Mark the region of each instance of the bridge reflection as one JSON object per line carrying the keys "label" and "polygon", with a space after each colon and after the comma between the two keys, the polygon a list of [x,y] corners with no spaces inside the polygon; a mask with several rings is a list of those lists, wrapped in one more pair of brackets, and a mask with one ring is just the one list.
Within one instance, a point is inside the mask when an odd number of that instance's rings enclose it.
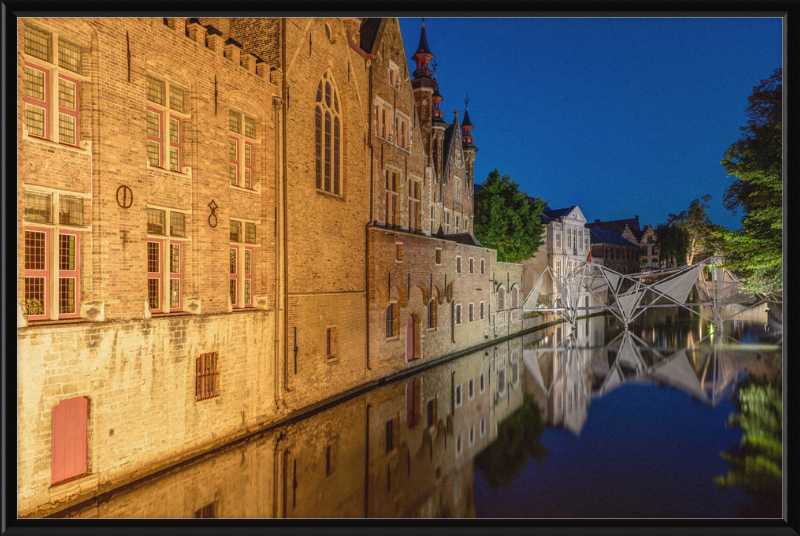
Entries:
{"label": "bridge reflection", "polygon": [[[477,463],[476,457],[491,445],[510,444],[530,427],[542,427],[528,442],[537,442],[545,423],[579,434],[587,419],[591,402],[630,382],[649,382],[676,387],[705,404],[714,405],[731,396],[738,381],[747,374],[774,377],[780,373],[780,352],[763,345],[740,346],[736,329],[726,329],[723,335],[715,333],[698,317],[662,309],[647,323],[633,323],[626,332],[613,317],[597,316],[545,328],[363,393],[299,420],[275,427],[67,510],[53,517],[100,518],[300,518],[475,517],[475,471],[506,471],[500,481],[515,479],[531,455],[541,462],[544,450],[532,444]],[[769,323],[763,310],[756,317],[739,319],[750,334],[754,326]],[[528,422],[518,422],[523,412]]]}

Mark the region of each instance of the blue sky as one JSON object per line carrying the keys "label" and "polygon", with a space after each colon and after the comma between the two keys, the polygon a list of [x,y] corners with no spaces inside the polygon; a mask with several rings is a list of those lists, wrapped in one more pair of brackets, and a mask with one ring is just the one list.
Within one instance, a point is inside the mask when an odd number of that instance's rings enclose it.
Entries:
{"label": "blue sky", "polygon": [[[780,18],[627,18],[607,19],[575,18],[426,18],[428,45],[435,56],[444,116],[450,122],[457,107],[463,117],[465,92],[469,92],[470,115],[477,152],[475,178],[479,183],[495,168],[515,179],[529,195],[540,195],[553,209],[578,204],[589,221],[627,218],[639,215],[641,224],[665,222],[669,214],[687,209],[692,200],[711,193],[711,220],[732,229],[740,227],[740,213],[732,217],[721,204],[725,189],[732,180],[720,165],[725,149],[740,136],[739,127],[746,124],[747,99],[755,86],[782,65],[782,24]],[[415,68],[410,58],[418,46],[421,19],[399,19],[411,71]]]}

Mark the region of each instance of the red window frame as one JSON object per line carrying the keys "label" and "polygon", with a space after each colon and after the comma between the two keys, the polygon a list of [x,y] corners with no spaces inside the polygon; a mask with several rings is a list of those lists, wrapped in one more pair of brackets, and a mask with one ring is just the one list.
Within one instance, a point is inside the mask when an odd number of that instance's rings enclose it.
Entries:
{"label": "red window frame", "polygon": [[155,309],[151,308],[150,313],[160,313],[164,311],[163,296],[163,265],[164,259],[163,244],[163,240],[148,239],[147,243],[157,244],[159,253],[158,266],[158,272],[149,272],[149,245],[147,249],[147,257],[146,261],[148,264],[147,278],[148,276],[148,307],[149,305],[149,281],[157,279],[159,282],[159,289],[158,293],[159,303],[158,301],[159,307]]}
{"label": "red window frame", "polygon": [[[233,308],[238,308],[241,306],[237,304],[240,302],[239,289],[239,264],[240,266],[239,257],[239,247],[234,246],[229,249],[235,253],[235,266],[234,270],[230,274],[230,281],[235,281],[235,300],[231,298],[231,304]],[[230,289],[229,292],[230,295]]]}
{"label": "red window frame", "polygon": [[217,369],[218,359],[218,352],[209,352],[202,355],[196,359],[196,400],[202,400],[213,397],[217,395],[216,390],[218,386],[218,373]]}
{"label": "red window frame", "polygon": [[[44,139],[50,139],[50,104],[49,95],[50,91],[49,78],[50,74],[48,70],[32,63],[25,62],[24,65],[30,68],[44,73],[44,101],[25,95],[24,100],[25,103],[44,109],[45,123],[45,135]],[[39,138],[39,136],[28,134],[32,136]]]}
{"label": "red window frame", "polygon": [[[231,140],[236,144],[234,154],[235,158],[229,160],[230,165],[235,166],[236,186],[240,186],[239,173],[239,148],[240,142],[239,138],[233,136],[229,136],[230,140]],[[230,146],[229,151],[230,153]]]}
{"label": "red window frame", "polygon": [[[254,248],[244,248],[245,252],[245,261],[243,270],[244,274],[244,281],[245,287],[249,281],[250,287],[249,300],[248,300],[246,291],[244,294],[244,307],[253,307],[253,282]],[[249,270],[247,264],[247,258],[248,252],[250,257]]]}
{"label": "red window frame", "polygon": [[[245,151],[244,155],[246,156],[247,149],[249,146],[250,156],[250,161],[249,165],[245,157],[244,163],[245,173],[245,183],[244,187],[249,189],[253,189],[254,180],[253,171],[253,163],[255,154],[254,151],[254,144],[246,141],[244,143],[245,147]],[[249,170],[249,179],[246,177]]]}
{"label": "red window frame", "polygon": [[74,98],[75,96],[75,110],[72,110],[58,106],[58,113],[73,117],[75,121],[75,144],[69,144],[65,142],[61,142],[60,137],[58,141],[63,144],[73,146],[78,146],[80,141],[80,126],[79,121],[80,99],[80,95],[79,82],[75,79],[59,74],[59,79],[63,79],[73,84],[75,88]]}
{"label": "red window frame", "polygon": [[[181,118],[173,115],[169,115],[169,121],[173,120],[177,121],[178,127],[177,131],[178,133],[178,141],[174,143],[171,139],[171,126],[170,124],[170,130],[169,144],[170,152],[173,148],[177,148],[178,158],[177,170],[170,170],[172,171],[181,172],[182,168],[182,122]],[[171,155],[168,155],[168,159],[169,159]]]}
{"label": "red window frame", "polygon": [[[59,240],[58,276],[59,280],[59,319],[76,318],[80,317],[79,305],[80,301],[80,233],[76,231],[72,231],[60,230],[58,236],[64,235],[75,236],[75,264],[73,270],[67,270],[61,269],[60,246],[60,237]],[[61,294],[60,283],[60,279],[74,278],[75,282],[74,313],[60,313]]]}
{"label": "red window frame", "polygon": [[[46,228],[32,227],[25,227],[25,232],[37,232],[45,234],[44,243],[45,258],[43,270],[35,270],[25,269],[24,274],[25,278],[44,278],[43,307],[43,314],[39,315],[28,315],[28,320],[43,320],[49,318],[49,297],[50,291],[49,284],[50,280],[49,276],[50,256],[50,230]],[[23,258],[23,267],[25,262]]]}
{"label": "red window frame", "polygon": [[[163,145],[164,131],[163,112],[153,107],[147,106],[146,108],[147,112],[152,112],[158,115],[159,131],[159,136],[153,136],[148,133],[147,136],[147,140],[157,142],[159,146],[159,163],[156,167],[163,167]],[[149,164],[149,158],[148,161]]]}
{"label": "red window frame", "polygon": [[[169,295],[169,311],[174,312],[182,310],[182,288],[183,290],[182,279],[183,262],[182,255],[182,242],[173,240],[169,240],[170,249],[169,264],[169,270],[168,268],[170,282]],[[178,280],[178,307],[173,309],[172,305],[172,280]],[[178,272],[172,272],[172,248],[175,244],[178,248]]]}

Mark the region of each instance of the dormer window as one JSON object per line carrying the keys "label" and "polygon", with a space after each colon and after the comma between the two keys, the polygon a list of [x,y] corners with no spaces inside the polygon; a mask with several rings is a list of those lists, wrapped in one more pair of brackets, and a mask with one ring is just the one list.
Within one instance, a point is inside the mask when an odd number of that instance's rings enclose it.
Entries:
{"label": "dormer window", "polygon": [[394,62],[390,61],[390,65],[388,71],[389,80],[389,84],[393,87],[398,88],[399,86],[399,68]]}

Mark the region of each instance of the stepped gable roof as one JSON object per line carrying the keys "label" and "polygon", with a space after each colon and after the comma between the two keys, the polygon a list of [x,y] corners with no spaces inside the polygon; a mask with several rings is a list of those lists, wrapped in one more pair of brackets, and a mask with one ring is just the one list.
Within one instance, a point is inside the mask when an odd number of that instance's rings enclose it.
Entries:
{"label": "stepped gable roof", "polygon": [[637,240],[641,240],[643,232],[639,225],[638,218],[628,218],[630,219],[610,220],[612,221],[600,222],[596,221],[591,223],[587,222],[584,226],[587,228],[613,232],[619,235],[623,235],[626,225],[627,225]]}
{"label": "stepped gable roof", "polygon": [[613,244],[632,247],[639,247],[638,245],[623,238],[619,235],[613,232],[595,229],[590,229],[591,239],[591,244]]}
{"label": "stepped gable roof", "polygon": [[377,36],[378,30],[383,19],[381,18],[368,18],[363,20],[360,29],[360,42],[359,47],[370,55]]}
{"label": "stepped gable roof", "polygon": [[481,243],[470,233],[458,233],[454,234],[443,235],[441,238],[458,243],[468,245],[483,247]]}

